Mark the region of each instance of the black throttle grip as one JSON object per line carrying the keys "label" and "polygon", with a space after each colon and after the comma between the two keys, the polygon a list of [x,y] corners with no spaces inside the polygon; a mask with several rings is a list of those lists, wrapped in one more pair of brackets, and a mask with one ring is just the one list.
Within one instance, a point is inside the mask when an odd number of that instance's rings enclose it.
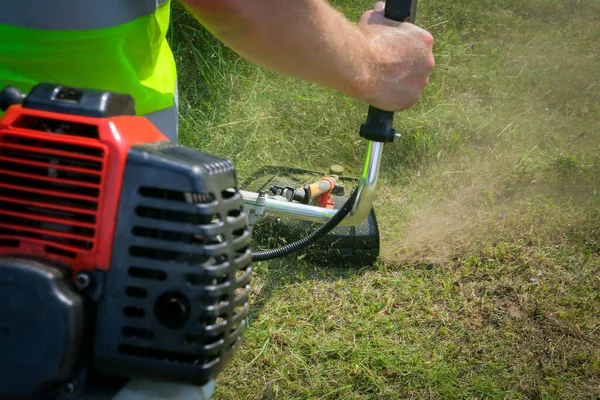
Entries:
{"label": "black throttle grip", "polygon": [[412,11],[413,13],[412,0],[387,0],[385,8],[385,17],[392,20],[405,22],[404,21],[412,17],[412,20],[414,20],[414,16],[410,15]]}
{"label": "black throttle grip", "polygon": [[[390,111],[385,111],[369,105],[368,115],[366,121],[361,125],[360,132],[360,136],[371,141],[384,142],[393,142],[395,138],[396,133],[392,126],[393,124],[394,112]],[[385,17],[392,20],[405,22],[409,19],[414,21],[416,10],[416,4],[417,0],[387,0],[385,7]]]}

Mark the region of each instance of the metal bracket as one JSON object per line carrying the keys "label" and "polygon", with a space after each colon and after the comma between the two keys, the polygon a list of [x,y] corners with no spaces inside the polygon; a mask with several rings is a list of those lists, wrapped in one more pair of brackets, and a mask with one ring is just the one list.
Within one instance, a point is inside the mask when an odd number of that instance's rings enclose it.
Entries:
{"label": "metal bracket", "polygon": [[255,202],[251,203],[244,203],[244,207],[248,216],[248,224],[250,229],[252,229],[253,225],[264,217],[266,208],[266,200],[268,195],[265,191],[261,191],[256,198]]}

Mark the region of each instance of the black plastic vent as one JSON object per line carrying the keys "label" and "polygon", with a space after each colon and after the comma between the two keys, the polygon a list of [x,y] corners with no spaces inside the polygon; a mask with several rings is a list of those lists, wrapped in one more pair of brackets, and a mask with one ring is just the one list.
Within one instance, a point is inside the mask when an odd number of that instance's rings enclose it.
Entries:
{"label": "black plastic vent", "polygon": [[205,204],[213,202],[215,200],[215,196],[210,193],[188,193],[180,191],[171,190],[154,187],[140,187],[139,192],[143,197],[157,198],[185,202],[193,204]]}
{"label": "black plastic vent", "polygon": [[211,165],[229,165],[227,161],[191,149],[176,147],[179,160],[174,160],[175,153],[164,154],[171,146],[158,144],[132,147],[126,165],[111,267],[106,282],[109,294],[100,305],[98,320],[99,328],[96,340],[96,361],[100,367],[114,373],[154,376],[201,384],[216,376],[240,344],[248,311],[251,271],[250,235],[235,172],[232,168],[213,167],[214,174],[206,172]]}
{"label": "black plastic vent", "polygon": [[[200,166],[206,172],[210,175],[234,174],[235,172],[234,165],[228,160],[210,155],[205,153],[204,156],[206,162]],[[174,143],[166,143],[161,145],[161,153],[165,155],[165,156],[174,157],[181,159],[188,157],[190,148]]]}

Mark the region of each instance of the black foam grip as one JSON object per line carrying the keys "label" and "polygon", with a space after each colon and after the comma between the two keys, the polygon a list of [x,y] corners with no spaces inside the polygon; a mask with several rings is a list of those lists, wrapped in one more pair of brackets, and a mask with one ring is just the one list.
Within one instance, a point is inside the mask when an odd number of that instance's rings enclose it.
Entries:
{"label": "black foam grip", "polygon": [[[368,117],[366,122],[361,129],[361,137],[371,140],[384,142],[393,140],[395,132],[392,128],[394,115],[394,112],[382,110],[369,105]],[[392,20],[399,21],[405,21],[410,18],[414,19],[414,15],[411,15],[411,10],[413,10],[413,1],[416,2],[418,0],[387,0],[385,8],[385,17]]]}
{"label": "black foam grip", "polygon": [[361,125],[360,136],[368,140],[380,142],[393,142],[395,137],[395,130],[392,128],[393,124],[394,112],[386,111],[380,109],[369,105],[368,115],[366,121]]}
{"label": "black foam grip", "polygon": [[385,8],[385,17],[392,20],[399,21],[404,21],[411,16],[412,0],[387,0]]}

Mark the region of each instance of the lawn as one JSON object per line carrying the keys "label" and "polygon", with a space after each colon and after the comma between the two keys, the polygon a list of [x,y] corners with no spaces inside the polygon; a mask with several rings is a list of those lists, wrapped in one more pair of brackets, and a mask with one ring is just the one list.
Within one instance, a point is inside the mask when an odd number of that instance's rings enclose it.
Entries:
{"label": "lawn", "polygon": [[[436,69],[420,103],[396,116],[396,127],[404,138],[386,146],[376,205],[383,243],[381,259],[375,266],[354,269],[314,266],[295,257],[255,264],[250,316],[243,346],[225,371],[218,377],[216,399],[407,399],[600,399],[600,2],[596,0],[421,0],[417,22],[435,36]],[[289,165],[326,171],[331,164],[342,164],[349,174],[359,175],[366,143],[357,136],[368,106],[324,88],[266,71],[240,59],[182,10],[175,9],[170,40],[180,68],[181,134],[183,143],[233,160],[242,179],[262,165]],[[336,0],[332,4],[354,21],[373,2],[364,0]]]}

